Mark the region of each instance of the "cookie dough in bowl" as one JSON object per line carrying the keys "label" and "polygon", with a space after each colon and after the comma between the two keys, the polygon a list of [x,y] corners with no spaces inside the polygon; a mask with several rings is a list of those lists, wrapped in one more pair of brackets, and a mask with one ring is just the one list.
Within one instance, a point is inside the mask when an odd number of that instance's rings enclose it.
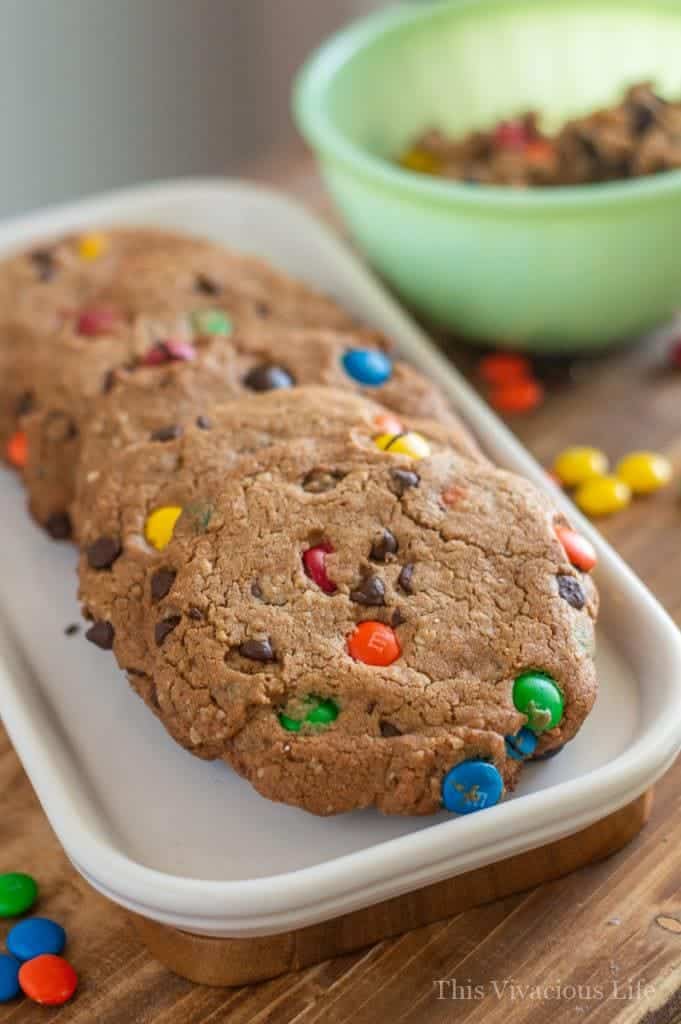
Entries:
{"label": "cookie dough in bowl", "polygon": [[593,704],[596,686],[592,657],[597,596],[589,575],[589,553],[546,496],[527,481],[454,451],[443,425],[405,422],[396,433],[381,408],[362,398],[331,390],[303,389],[239,400],[214,412],[211,428],[189,427],[180,438],[127,447],[96,488],[81,561],[81,594],[93,642],[113,650],[134,686],[176,739],[199,756],[225,759],[263,795],[323,815],[374,805],[386,813],[428,814],[443,806],[459,814],[492,804],[513,787],[524,759],[553,751],[575,735]]}

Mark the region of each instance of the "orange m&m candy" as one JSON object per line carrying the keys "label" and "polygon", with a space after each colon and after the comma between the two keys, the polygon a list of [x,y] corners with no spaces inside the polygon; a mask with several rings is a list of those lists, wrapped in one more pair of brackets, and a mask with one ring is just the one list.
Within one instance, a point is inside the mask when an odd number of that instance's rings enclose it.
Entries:
{"label": "orange m&m candy", "polygon": [[527,379],[532,376],[532,367],[529,359],[524,355],[506,352],[493,353],[483,357],[478,364],[478,371],[481,378],[490,385],[500,385]]}
{"label": "orange m&m candy", "polygon": [[494,408],[501,412],[508,413],[522,413],[531,411],[542,403],[544,396],[543,386],[536,380],[532,378],[514,380],[495,386],[490,393],[490,401]]}
{"label": "orange m&m candy", "polygon": [[557,527],[555,533],[572,565],[585,572],[591,571],[597,563],[597,556],[591,543],[577,532],[567,527]]}
{"label": "orange m&m candy", "polygon": [[18,469],[24,468],[26,464],[28,455],[27,438],[25,431],[19,429],[15,431],[7,443],[6,452],[7,458],[11,465]]}
{"label": "orange m&m candy", "polygon": [[377,431],[381,434],[402,434],[404,430],[402,423],[397,417],[390,413],[381,413],[374,417],[373,423]]}
{"label": "orange m&m candy", "polygon": [[77,987],[78,979],[73,967],[62,957],[50,954],[42,954],[24,963],[20,968],[18,978],[22,990],[29,998],[40,1004],[50,1006],[58,1006],[68,1001],[73,995]]}
{"label": "orange m&m candy", "polygon": [[360,622],[348,638],[348,650],[353,659],[368,665],[385,667],[393,663],[401,655],[401,648],[395,631],[389,626],[377,621],[368,621]]}

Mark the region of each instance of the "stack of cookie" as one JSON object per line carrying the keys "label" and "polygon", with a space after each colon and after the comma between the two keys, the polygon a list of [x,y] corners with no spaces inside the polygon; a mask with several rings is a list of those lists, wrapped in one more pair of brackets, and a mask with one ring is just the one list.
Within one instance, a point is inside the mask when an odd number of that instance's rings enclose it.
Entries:
{"label": "stack of cookie", "polygon": [[590,577],[594,553],[545,496],[526,481],[492,466],[441,394],[415,370],[395,359],[387,339],[361,327],[334,303],[259,262],[203,241],[150,230],[129,229],[70,237],[13,257],[0,268],[2,441],[9,460],[23,472],[34,517],[56,538],[73,537],[81,548],[80,593],[92,643],[113,652],[132,685],[177,741],[199,757],[224,759],[265,796],[324,815],[373,805],[388,813],[470,812],[494,804],[514,785],[524,761],[551,756],[576,734],[593,704],[596,689],[593,655],[597,594]]}

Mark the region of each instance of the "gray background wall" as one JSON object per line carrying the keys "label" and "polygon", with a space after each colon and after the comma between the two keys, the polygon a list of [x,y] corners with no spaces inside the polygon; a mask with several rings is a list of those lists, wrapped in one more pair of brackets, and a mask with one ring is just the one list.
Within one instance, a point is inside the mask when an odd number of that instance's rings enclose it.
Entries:
{"label": "gray background wall", "polygon": [[382,6],[381,0],[0,0],[0,216],[63,199],[143,180],[187,174],[234,172],[295,143],[288,108],[291,78],[308,52],[335,28],[369,10]]}

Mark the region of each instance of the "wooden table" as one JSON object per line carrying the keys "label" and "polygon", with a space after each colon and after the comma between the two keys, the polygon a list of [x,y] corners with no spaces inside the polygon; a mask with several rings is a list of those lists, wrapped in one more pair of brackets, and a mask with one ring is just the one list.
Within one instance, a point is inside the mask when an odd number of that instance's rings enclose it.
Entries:
{"label": "wooden table", "polygon": [[[671,770],[656,788],[656,803],[650,824],[630,846],[607,861],[561,880],[418,930],[370,949],[250,988],[222,990],[190,985],[154,962],[141,945],[123,912],[92,891],[69,865],[46,820],[4,732],[0,728],[0,871],[19,869],[34,873],[42,885],[41,912],[62,921],[69,931],[69,956],[81,976],[80,993],[70,1006],[53,1010],[19,1002],[0,1009],[0,1022],[68,1022],[72,1024],[257,1024],[367,1022],[479,1022],[502,1024],[580,1021],[661,1024],[681,1021],[681,763]],[[681,373],[665,369],[663,343],[579,365],[575,386],[553,393],[542,409],[511,422],[514,429],[541,461],[548,462],[567,442],[599,445],[614,458],[631,449],[646,446],[667,453],[681,471]],[[681,623],[681,509],[677,484],[603,524],[603,532]],[[311,162],[269,168],[267,176],[313,205],[326,209]],[[471,353],[451,344],[452,358],[465,369],[473,364]],[[459,990],[437,983],[456,978]],[[542,996],[532,995],[531,986],[547,989]]]}

